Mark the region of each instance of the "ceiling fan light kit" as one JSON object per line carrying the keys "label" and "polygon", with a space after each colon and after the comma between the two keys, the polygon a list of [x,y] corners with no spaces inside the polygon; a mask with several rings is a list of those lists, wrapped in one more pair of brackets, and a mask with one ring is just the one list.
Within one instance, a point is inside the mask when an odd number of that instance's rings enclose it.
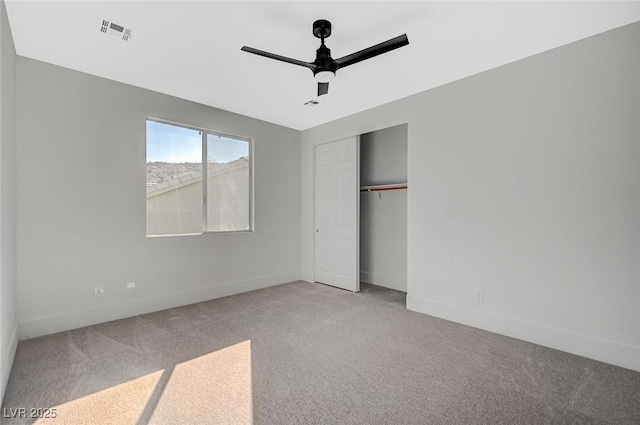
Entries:
{"label": "ceiling fan light kit", "polygon": [[318,71],[314,76],[317,81],[321,83],[329,83],[335,76],[335,72],[329,71]]}
{"label": "ceiling fan light kit", "polygon": [[313,22],[313,35],[321,40],[321,44],[316,53],[316,59],[312,62],[306,62],[282,56],[245,46],[241,48],[241,50],[261,56],[304,67],[311,69],[318,84],[318,97],[328,93],[329,82],[335,77],[336,72],[340,69],[404,46],[409,44],[408,38],[406,34],[394,38],[335,60],[331,56],[331,51],[325,44],[325,39],[331,35],[331,23],[327,20],[322,19]]}

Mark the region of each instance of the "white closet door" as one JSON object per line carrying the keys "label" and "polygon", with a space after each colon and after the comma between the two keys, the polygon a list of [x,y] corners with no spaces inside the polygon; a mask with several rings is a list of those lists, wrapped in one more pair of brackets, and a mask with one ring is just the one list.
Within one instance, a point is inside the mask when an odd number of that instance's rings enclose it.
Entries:
{"label": "white closet door", "polygon": [[359,150],[359,140],[357,136],[316,146],[315,153],[315,281],[356,292],[359,291]]}

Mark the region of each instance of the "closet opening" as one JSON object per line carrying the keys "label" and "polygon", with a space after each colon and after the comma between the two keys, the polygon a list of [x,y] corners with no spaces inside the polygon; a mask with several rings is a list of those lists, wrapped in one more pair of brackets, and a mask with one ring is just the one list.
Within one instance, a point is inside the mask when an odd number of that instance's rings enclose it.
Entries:
{"label": "closet opening", "polygon": [[392,127],[360,135],[360,293],[365,296],[371,296],[393,304],[406,305],[407,279],[407,200],[408,184],[407,180],[408,130],[407,123]]}

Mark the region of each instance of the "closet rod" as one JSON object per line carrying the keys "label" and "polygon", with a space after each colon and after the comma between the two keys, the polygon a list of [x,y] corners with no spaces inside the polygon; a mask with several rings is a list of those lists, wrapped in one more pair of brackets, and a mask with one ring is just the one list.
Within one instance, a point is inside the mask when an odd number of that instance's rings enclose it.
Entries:
{"label": "closet rod", "polygon": [[379,191],[394,190],[407,189],[409,185],[405,184],[389,184],[387,185],[382,185],[364,186],[360,188],[360,192],[368,192]]}

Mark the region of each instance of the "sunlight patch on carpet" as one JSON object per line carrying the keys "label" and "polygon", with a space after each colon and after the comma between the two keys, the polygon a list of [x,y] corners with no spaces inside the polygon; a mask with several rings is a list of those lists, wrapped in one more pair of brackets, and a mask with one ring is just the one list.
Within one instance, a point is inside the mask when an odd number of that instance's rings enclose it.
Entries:
{"label": "sunlight patch on carpet", "polygon": [[116,425],[147,424],[190,424],[194,423],[248,425],[253,424],[253,405],[251,351],[251,342],[248,340],[152,373],[54,407],[55,417],[39,419],[36,424],[76,425],[87,424]]}
{"label": "sunlight patch on carpet", "polygon": [[51,408],[57,417],[43,418],[34,423],[39,425],[50,424],[92,424],[96,423],[107,424],[135,424],[144,410],[164,371],[160,370],[155,372],[98,392],[68,402]]}
{"label": "sunlight patch on carpet", "polygon": [[165,387],[151,418],[150,423],[159,424],[192,423],[249,425],[253,423],[252,367],[251,366],[251,342],[248,340],[177,365]]}

